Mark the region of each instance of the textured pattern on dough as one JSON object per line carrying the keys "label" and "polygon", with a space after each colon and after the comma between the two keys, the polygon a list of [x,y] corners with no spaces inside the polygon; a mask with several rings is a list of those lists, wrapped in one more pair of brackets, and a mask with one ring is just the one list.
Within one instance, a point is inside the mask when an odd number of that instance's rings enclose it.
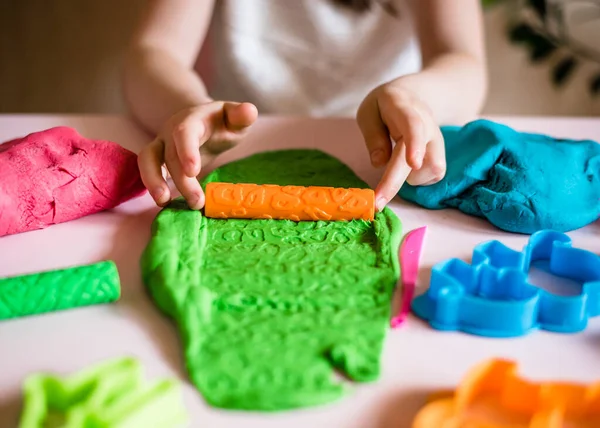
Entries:
{"label": "textured pattern on dough", "polygon": [[[339,398],[347,392],[344,383],[334,380],[335,369],[354,381],[372,381],[379,377],[381,350],[389,323],[391,295],[399,274],[397,251],[401,235],[399,219],[389,209],[377,214],[374,222],[355,220],[348,222],[295,222],[288,220],[232,220],[210,219],[188,209],[184,202],[178,200],[162,211],[154,222],[152,239],[142,259],[143,277],[157,305],[177,322],[183,340],[186,365],[192,380],[211,405],[227,408],[257,410],[278,410],[327,403]],[[206,178],[205,183],[217,181],[288,185],[327,185],[339,187],[367,187],[348,167],[320,151],[293,150],[264,153],[221,167]]]}

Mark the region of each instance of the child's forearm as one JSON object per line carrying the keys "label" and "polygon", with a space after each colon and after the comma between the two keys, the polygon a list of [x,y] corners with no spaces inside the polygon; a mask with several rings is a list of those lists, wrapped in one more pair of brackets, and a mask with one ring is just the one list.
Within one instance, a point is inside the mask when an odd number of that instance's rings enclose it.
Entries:
{"label": "child's forearm", "polygon": [[159,49],[136,46],[131,50],[125,66],[124,79],[124,93],[130,109],[139,122],[151,132],[158,133],[160,128],[167,119],[182,109],[194,106],[211,100],[202,81],[192,69],[167,53]]}
{"label": "child's forearm", "polygon": [[417,94],[421,99],[431,110],[434,118],[438,124],[460,124],[473,119],[478,115],[484,103],[487,91],[487,76],[484,62],[467,54],[457,53],[447,53],[432,59],[421,72],[399,78],[394,83]]}

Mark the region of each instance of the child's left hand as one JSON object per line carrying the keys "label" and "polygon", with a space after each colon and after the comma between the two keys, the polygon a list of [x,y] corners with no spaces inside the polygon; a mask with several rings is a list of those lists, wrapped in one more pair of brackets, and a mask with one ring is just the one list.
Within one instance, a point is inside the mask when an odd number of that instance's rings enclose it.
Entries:
{"label": "child's left hand", "polygon": [[405,87],[400,79],[375,88],[365,99],[358,110],[357,121],[367,145],[372,165],[376,167],[387,166],[384,174],[375,191],[376,209],[380,212],[398,192],[405,181],[414,186],[434,184],[442,179],[446,172],[446,161],[443,135],[429,108],[416,93]]}

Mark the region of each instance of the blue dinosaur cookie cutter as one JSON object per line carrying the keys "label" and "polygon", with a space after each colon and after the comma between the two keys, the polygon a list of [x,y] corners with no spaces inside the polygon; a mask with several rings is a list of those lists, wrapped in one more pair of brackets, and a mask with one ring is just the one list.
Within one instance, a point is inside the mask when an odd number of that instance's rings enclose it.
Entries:
{"label": "blue dinosaur cookie cutter", "polygon": [[[589,318],[600,315],[600,257],[588,251],[572,247],[572,240],[565,234],[549,230],[534,233],[522,251],[514,251],[498,241],[491,241],[480,244],[473,250],[472,265],[458,259],[451,259],[433,266],[429,290],[413,301],[412,310],[419,317],[429,321],[434,329],[450,331],[458,330],[477,335],[492,337],[514,337],[524,335],[535,329],[564,333],[575,333],[585,329]],[[572,279],[582,284],[581,293],[574,296],[561,296],[553,294],[528,283],[528,272],[532,263],[539,260],[548,260],[550,274]]]}

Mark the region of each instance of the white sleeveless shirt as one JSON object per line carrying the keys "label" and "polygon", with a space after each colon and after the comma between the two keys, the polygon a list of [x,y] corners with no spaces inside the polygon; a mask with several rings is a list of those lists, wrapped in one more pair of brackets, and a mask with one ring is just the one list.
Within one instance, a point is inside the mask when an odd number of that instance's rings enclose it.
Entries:
{"label": "white sleeveless shirt", "polygon": [[215,99],[253,102],[261,113],[307,115],[315,117],[330,116],[353,116],[364,97],[375,87],[397,77],[418,71],[421,66],[421,59],[410,11],[404,0],[390,0],[398,13],[390,14],[375,0],[369,12],[359,13],[335,4],[329,0],[216,0],[215,10],[208,36],[212,74],[207,83],[210,94]]}

